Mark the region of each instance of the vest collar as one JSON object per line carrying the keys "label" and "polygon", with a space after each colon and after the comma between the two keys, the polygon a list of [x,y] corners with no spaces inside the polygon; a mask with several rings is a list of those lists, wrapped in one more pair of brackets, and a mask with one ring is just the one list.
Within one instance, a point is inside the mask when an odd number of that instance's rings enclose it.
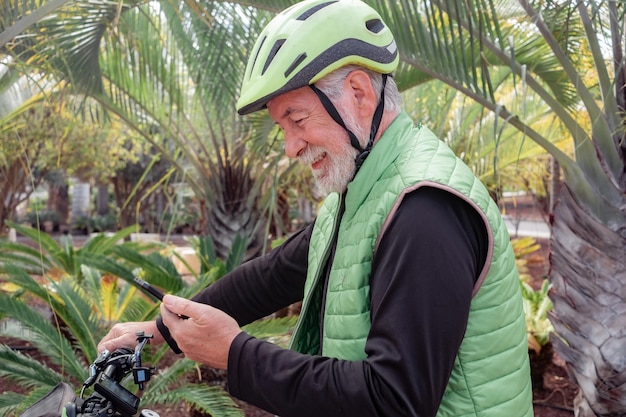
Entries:
{"label": "vest collar", "polygon": [[404,145],[400,142],[412,140],[413,136],[408,132],[415,127],[412,120],[406,113],[401,112],[383,133],[380,138],[374,145],[369,155],[353,180],[348,184],[346,196],[346,211],[351,207],[356,207],[365,199],[372,184],[378,180],[386,168],[403,153]]}

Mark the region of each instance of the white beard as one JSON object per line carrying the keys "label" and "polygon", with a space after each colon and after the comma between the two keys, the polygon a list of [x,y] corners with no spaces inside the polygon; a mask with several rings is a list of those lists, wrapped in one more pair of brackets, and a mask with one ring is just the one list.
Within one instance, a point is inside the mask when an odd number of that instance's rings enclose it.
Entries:
{"label": "white beard", "polygon": [[[355,167],[355,160],[359,153],[350,143],[349,140],[341,140],[341,148],[340,153],[334,155],[326,154],[326,157],[330,159],[327,164],[328,170],[313,170],[313,174],[315,178],[318,189],[325,196],[332,192],[337,192],[342,193],[347,189],[347,185],[353,178]],[[364,147],[368,137],[367,131],[357,124],[352,114],[347,113],[341,115],[347,128],[353,132],[361,144]],[[300,162],[308,166],[325,153],[326,151],[324,147],[315,145],[308,145],[299,158]]]}

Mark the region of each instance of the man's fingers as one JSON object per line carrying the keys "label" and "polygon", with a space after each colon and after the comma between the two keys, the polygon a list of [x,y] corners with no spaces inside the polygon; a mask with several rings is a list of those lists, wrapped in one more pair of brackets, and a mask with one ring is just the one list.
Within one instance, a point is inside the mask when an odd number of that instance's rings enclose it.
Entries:
{"label": "man's fingers", "polygon": [[207,306],[189,300],[184,298],[172,295],[166,295],[163,300],[162,305],[168,310],[172,313],[176,314],[180,318],[186,319],[191,317],[193,318],[197,318],[202,314],[202,310]]}
{"label": "man's fingers", "polygon": [[180,320],[180,317],[169,309],[167,307],[165,304],[161,304],[160,309],[161,316],[164,324],[169,327],[169,324],[174,320]]}
{"label": "man's fingers", "polygon": [[104,349],[111,351],[111,352],[120,347],[126,347],[130,344],[127,339],[130,339],[123,334],[121,335],[116,335],[113,337],[108,337],[107,339],[103,339],[97,346],[98,352],[102,352]]}
{"label": "man's fingers", "polygon": [[114,350],[115,345],[113,341],[119,337],[119,325],[114,325],[109,332],[99,343],[97,347],[99,353],[105,349],[110,351]]}
{"label": "man's fingers", "polygon": [[142,331],[149,334],[153,334],[154,338],[152,340],[156,343],[162,343],[163,339],[156,327],[156,322],[129,322],[127,323],[119,323],[113,326],[109,332],[98,344],[98,353],[105,349],[112,351],[119,348],[131,348],[135,346],[137,342],[137,332]]}
{"label": "man's fingers", "polygon": [[98,344],[97,349],[98,352],[101,352],[105,350],[111,351],[115,350],[115,348],[113,342],[100,342],[102,343]]}

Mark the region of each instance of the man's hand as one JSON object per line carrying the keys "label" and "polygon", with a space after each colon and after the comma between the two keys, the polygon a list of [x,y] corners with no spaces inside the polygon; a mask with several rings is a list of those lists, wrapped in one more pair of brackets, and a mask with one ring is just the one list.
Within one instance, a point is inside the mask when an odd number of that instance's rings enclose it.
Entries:
{"label": "man's hand", "polygon": [[[183,298],[166,294],[160,308],[163,322],[176,342],[187,358],[210,366],[219,369],[227,369],[229,350],[233,340],[241,331],[236,321],[224,312],[208,305],[194,302]],[[189,319],[182,319],[181,316],[187,316]]]}
{"label": "man's hand", "polygon": [[119,323],[114,325],[109,332],[98,344],[98,353],[106,349],[111,352],[122,347],[134,349],[137,343],[137,337],[136,333],[139,331],[143,331],[147,334],[152,334],[154,338],[150,339],[150,344],[161,344],[164,340],[156,325],[156,321],[152,321],[148,322],[135,322]]}

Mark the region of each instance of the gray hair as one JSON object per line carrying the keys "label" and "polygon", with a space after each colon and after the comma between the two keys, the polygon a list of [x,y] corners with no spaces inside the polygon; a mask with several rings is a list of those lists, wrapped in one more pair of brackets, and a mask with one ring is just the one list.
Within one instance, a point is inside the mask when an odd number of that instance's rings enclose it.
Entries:
{"label": "gray hair", "polygon": [[[362,70],[368,74],[375,92],[380,92],[382,88],[382,74],[357,65],[349,65],[338,69],[327,75],[314,84],[321,90],[333,101],[339,98],[342,92],[343,82],[350,72],[356,70]],[[390,112],[396,115],[401,111],[402,100],[396,84],[392,76],[388,76],[385,88],[385,111]]]}

